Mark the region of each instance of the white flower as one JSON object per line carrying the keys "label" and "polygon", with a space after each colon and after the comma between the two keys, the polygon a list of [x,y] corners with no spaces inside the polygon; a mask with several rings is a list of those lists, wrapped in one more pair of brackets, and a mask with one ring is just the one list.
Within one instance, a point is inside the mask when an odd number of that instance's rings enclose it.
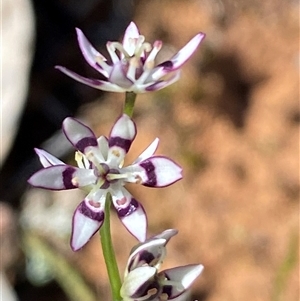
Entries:
{"label": "white flower", "polygon": [[134,248],[128,260],[127,266],[125,271],[124,280],[120,293],[124,301],[164,301],[171,300],[178,298],[184,294],[194,281],[201,273],[203,269],[203,266],[198,264],[194,265],[188,265],[169,269],[158,272],[158,270],[166,255],[166,245],[170,238],[178,232],[175,230],[171,229],[165,231],[141,244]]}
{"label": "white flower", "polygon": [[28,182],[33,186],[47,189],[60,190],[80,188],[87,192],[86,196],[76,209],[73,218],[73,224],[71,242],[71,247],[75,251],[83,247],[101,226],[104,219],[104,210],[107,192],[111,194],[113,204],[122,223],[138,240],[144,241],[146,237],[147,218],[142,206],[127,190],[124,186],[127,183],[135,183],[151,187],[162,187],[170,185],[182,178],[182,169],[171,160],[163,156],[154,156],[158,143],[158,139],[154,140],[150,146],[129,166],[123,167],[124,159],[136,135],[136,127],[133,121],[124,113],[115,123],[108,138],[102,136],[97,139],[95,135],[90,128],[73,118],[66,118],[63,123],[63,130],[67,138],[77,150],[75,157],[78,167],[70,166],[43,150],[35,149],[44,168],[32,175]]}
{"label": "white flower", "polygon": [[134,22],[131,22],[124,33],[123,43],[115,42],[107,42],[106,46],[112,62],[107,62],[107,59],[92,46],[80,29],[76,28],[79,46],[87,63],[97,71],[105,78],[104,80],[84,77],[62,66],[55,67],[72,78],[91,87],[105,91],[120,92],[128,92],[141,93],[158,90],[165,88],[178,80],[180,76],[180,69],[185,62],[189,59],[205,36],[203,33],[199,33],[193,38],[176,54],[168,60],[155,66],[155,57],[162,47],[162,41],[156,41],[152,44],[145,42],[145,36],[140,34],[138,29]]}

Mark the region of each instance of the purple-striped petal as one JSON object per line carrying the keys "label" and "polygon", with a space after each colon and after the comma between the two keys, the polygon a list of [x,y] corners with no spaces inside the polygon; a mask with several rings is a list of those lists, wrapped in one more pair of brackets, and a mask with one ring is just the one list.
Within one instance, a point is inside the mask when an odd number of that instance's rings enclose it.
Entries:
{"label": "purple-striped petal", "polygon": [[83,200],[76,209],[73,216],[72,230],[71,241],[71,246],[74,251],[81,249],[91,238],[99,229],[103,223],[104,219],[104,204],[94,202],[87,200]]}
{"label": "purple-striped petal", "polygon": [[163,69],[159,69],[152,75],[154,79],[158,79],[162,77],[164,75],[170,72],[172,72],[180,68],[190,57],[195,51],[198,46],[205,36],[205,34],[201,33],[199,33],[193,38],[178,52],[169,60],[164,62],[157,66],[158,67],[163,67]]}
{"label": "purple-striped petal", "polygon": [[[135,124],[131,118],[127,115],[123,114],[115,123],[110,133],[109,144],[110,147],[116,145],[112,142],[115,138],[119,138],[124,140],[128,140],[130,144],[134,139],[136,135],[136,128]],[[129,150],[129,147],[125,147],[126,149],[128,148]]]}
{"label": "purple-striped petal", "polygon": [[155,239],[151,239],[148,241],[135,247],[130,255],[126,269],[125,276],[131,271],[141,266],[148,265],[156,268],[157,269],[159,268],[166,255],[166,250],[165,246],[167,242],[166,239],[160,238]]}
{"label": "purple-striped petal", "polygon": [[[155,300],[153,294],[151,294],[154,290],[150,290],[152,284],[154,283],[154,277],[156,273],[156,269],[152,267],[146,266],[142,266],[144,267],[139,267],[129,273],[125,278],[120,291],[120,294],[123,300]],[[159,291],[157,290],[154,292],[156,293]]]}
{"label": "purple-striped petal", "polygon": [[154,236],[147,240],[147,241],[150,240],[148,241],[155,239],[162,238],[166,240],[166,243],[174,236],[177,234],[178,234],[178,230],[174,229],[168,229],[166,230],[161,233]]}
{"label": "purple-striped petal", "polygon": [[135,124],[130,117],[125,114],[123,114],[116,122],[113,127],[111,131],[110,136],[108,141],[109,147],[108,161],[113,162],[117,165],[122,162],[132,143],[136,135],[136,128]]}
{"label": "purple-striped petal", "polygon": [[80,49],[85,59],[89,65],[102,74],[107,78],[109,77],[109,74],[111,70],[111,66],[105,64],[106,68],[104,70],[103,67],[99,65],[100,60],[101,61],[105,62],[106,58],[94,48],[83,33],[79,28],[76,28],[77,37]]}
{"label": "purple-striped petal", "polygon": [[107,81],[84,77],[64,67],[60,66],[55,66],[55,68],[59,70],[68,76],[77,81],[81,83],[100,90],[104,91],[113,92],[124,92],[128,90],[123,88],[124,87],[119,87],[118,85],[111,83]]}
{"label": "purple-striped petal", "polygon": [[[134,199],[132,199],[130,204],[130,208],[126,208],[126,209],[121,211],[121,213],[117,212],[120,219],[123,224],[132,235],[138,240],[142,242],[146,240],[147,221],[146,214],[144,209],[143,206]],[[127,212],[126,216],[124,213]]]}
{"label": "purple-striped petal", "polygon": [[44,150],[36,148],[34,149],[39,158],[40,161],[43,166],[43,167],[47,167],[57,165],[64,165],[65,163],[49,153]]}
{"label": "purple-striped petal", "polygon": [[[195,280],[201,273],[202,272],[204,267],[201,265],[188,265],[184,266],[178,267],[162,271],[157,275],[160,276],[165,277],[173,283],[169,286],[167,281],[166,284],[163,288],[163,293],[166,293],[168,296],[168,300],[171,299],[176,298],[187,290]],[[178,285],[173,284],[178,282]]]}
{"label": "purple-striped petal", "polygon": [[150,92],[160,90],[167,87],[168,86],[174,83],[179,80],[181,74],[181,70],[178,70],[174,72],[170,78],[167,79],[169,80],[164,79],[164,80],[153,81],[154,83],[145,87],[145,91],[143,92]]}
{"label": "purple-striped petal", "polygon": [[182,178],[182,168],[169,158],[162,156],[154,156],[136,164],[126,167],[122,169],[122,173],[128,173],[129,175],[126,181],[130,182],[139,183],[149,187],[164,187],[172,184]]}
{"label": "purple-striped petal", "polygon": [[146,240],[147,219],[145,211],[142,205],[135,199],[131,195],[125,188],[119,187],[119,189],[113,190],[111,194],[114,206],[117,212],[119,218],[128,231],[140,241],[142,242]]}
{"label": "purple-striped petal", "polygon": [[[133,43],[134,39],[138,39],[140,34],[139,35],[139,31],[135,23],[133,22],[132,21],[126,29],[125,32],[123,39],[123,46],[126,52],[131,56],[134,54],[135,48],[135,43]],[[123,54],[122,56],[124,56]]]}
{"label": "purple-striped petal", "polygon": [[54,190],[72,189],[89,185],[94,183],[98,179],[95,175],[93,170],[86,169],[82,169],[67,165],[57,165],[51,166],[40,170],[31,176],[28,181],[31,185],[36,187]]}
{"label": "purple-striped petal", "polygon": [[85,149],[90,146],[94,147],[98,146],[97,138],[96,137],[91,129],[82,123],[75,119],[70,117],[67,117],[63,122],[63,130],[67,138],[75,148],[79,150],[80,152],[84,153]]}

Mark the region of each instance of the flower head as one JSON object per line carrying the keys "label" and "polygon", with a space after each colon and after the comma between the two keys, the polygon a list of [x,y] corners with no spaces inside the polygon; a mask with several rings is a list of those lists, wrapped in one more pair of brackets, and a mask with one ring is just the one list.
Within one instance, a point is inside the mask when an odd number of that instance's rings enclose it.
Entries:
{"label": "flower head", "polygon": [[72,250],[77,250],[83,247],[101,226],[104,219],[104,210],[107,193],[111,194],[113,204],[122,223],[138,240],[144,241],[146,237],[146,231],[147,221],[145,212],[142,206],[127,190],[124,186],[127,183],[136,183],[151,187],[162,187],[170,185],[182,178],[182,169],[171,160],[163,156],[154,156],[159,141],[157,137],[146,150],[129,166],[123,167],[125,157],[136,135],[136,127],[133,121],[124,113],[115,123],[108,138],[101,136],[97,139],[91,129],[79,121],[69,117],[64,120],[63,125],[64,134],[76,150],[75,157],[78,167],[68,165],[52,155],[41,149],[35,149],[44,168],[32,175],[28,182],[33,186],[47,189],[60,190],[79,188],[83,189],[87,194],[83,201],[79,204],[73,215],[73,222],[71,244]]}
{"label": "flower head", "polygon": [[131,22],[124,33],[123,43],[115,42],[107,42],[106,46],[112,62],[107,62],[107,59],[92,46],[80,29],[76,28],[79,46],[87,63],[106,78],[105,80],[86,78],[73,72],[62,66],[55,67],[72,78],[91,87],[106,91],[119,92],[129,92],[140,93],[162,89],[178,80],[180,75],[180,68],[191,56],[205,36],[203,33],[199,33],[193,38],[176,54],[168,60],[155,66],[155,57],[162,47],[162,42],[157,40],[152,45],[145,41],[145,37],[139,33],[138,29],[134,22]]}
{"label": "flower head", "polygon": [[165,301],[179,298],[190,286],[193,282],[201,273],[203,269],[203,265],[188,265],[165,270],[158,272],[158,270],[166,255],[166,245],[170,238],[176,234],[177,234],[177,230],[170,229],[165,231],[158,235],[153,237],[142,244],[134,248],[129,258],[125,272],[123,284],[121,288],[121,295],[124,301],[151,301]]}

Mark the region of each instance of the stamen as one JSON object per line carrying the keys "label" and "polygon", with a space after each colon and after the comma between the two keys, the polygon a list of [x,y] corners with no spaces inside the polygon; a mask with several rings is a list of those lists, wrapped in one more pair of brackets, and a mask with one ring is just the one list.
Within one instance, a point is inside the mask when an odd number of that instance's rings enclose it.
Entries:
{"label": "stamen", "polygon": [[162,42],[160,41],[155,41],[154,45],[153,43],[153,48],[146,60],[143,67],[144,71],[138,79],[137,78],[136,84],[141,84],[145,83],[150,74],[152,70],[155,66],[155,58],[157,54],[160,50],[162,46]]}
{"label": "stamen", "polygon": [[138,47],[140,48],[136,48],[136,50],[134,54],[136,57],[141,58],[139,57],[144,57],[144,51],[148,53],[149,52],[152,50],[152,47],[150,43],[143,43],[143,44]]}
{"label": "stamen", "polygon": [[98,161],[95,157],[92,151],[90,151],[86,153],[86,158],[91,162],[92,162],[95,167],[96,167],[100,174],[102,174],[106,173],[106,170],[104,168]]}
{"label": "stamen", "polygon": [[139,66],[139,59],[138,59],[135,57],[134,57],[130,59],[129,63],[129,67],[126,75],[128,79],[129,79],[133,82],[137,81],[136,80],[136,70]]}
{"label": "stamen", "polygon": [[168,294],[164,293],[162,293],[159,297],[160,300],[163,301],[167,301],[169,297]]}
{"label": "stamen", "polygon": [[83,157],[82,153],[81,153],[77,151],[75,153],[75,161],[76,161],[79,168],[85,168],[84,164],[83,163]]}
{"label": "stamen", "polygon": [[135,175],[135,178],[136,182],[134,183],[139,184],[143,183],[142,182],[142,180],[141,176],[137,175]]}
{"label": "stamen", "polygon": [[121,179],[125,179],[129,177],[128,176],[126,173],[122,174],[121,174],[110,173],[106,175],[106,179],[109,181],[117,180]]}
{"label": "stamen", "polygon": [[147,293],[150,297],[151,296],[157,294],[158,291],[157,288],[152,288],[148,290]]}
{"label": "stamen", "polygon": [[162,46],[162,42],[160,41],[155,41],[153,45],[153,49],[152,50],[149,54],[145,62],[144,67],[149,69],[153,69],[154,67],[155,62],[155,58],[159,51],[161,50]]}
{"label": "stamen", "polygon": [[99,56],[96,56],[95,59],[96,63],[102,68],[102,73],[105,77],[109,77],[109,74],[111,67],[106,63],[104,58]]}
{"label": "stamen", "polygon": [[93,195],[98,192],[101,187],[105,182],[105,179],[101,178],[99,178],[97,182],[98,183],[96,183],[92,185],[91,186],[91,187],[88,192],[87,198],[92,198]]}
{"label": "stamen", "polygon": [[73,177],[75,178],[72,178],[71,182],[73,185],[78,187],[79,186],[78,177]]}
{"label": "stamen", "polygon": [[119,57],[117,56],[116,51],[117,50],[127,58],[130,58],[130,56],[124,48],[122,44],[118,42],[108,42],[107,45],[107,49],[111,57],[113,63],[115,64],[120,61]]}

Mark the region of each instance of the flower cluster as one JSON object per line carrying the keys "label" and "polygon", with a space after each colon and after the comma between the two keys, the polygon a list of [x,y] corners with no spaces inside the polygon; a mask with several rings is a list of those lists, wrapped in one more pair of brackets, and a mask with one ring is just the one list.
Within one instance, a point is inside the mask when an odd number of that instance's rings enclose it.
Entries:
{"label": "flower cluster", "polygon": [[[136,125],[131,118],[136,94],[162,89],[177,81],[180,75],[180,68],[191,56],[206,35],[199,33],[193,38],[173,57],[162,63],[156,64],[155,59],[162,46],[162,41],[155,41],[151,46],[140,33],[135,23],[131,22],[127,28],[122,42],[108,42],[106,46],[110,57],[110,62],[91,45],[81,30],[77,29],[78,42],[83,55],[89,64],[106,79],[85,78],[64,67],[58,66],[56,68],[76,80],[87,85],[104,91],[127,92],[123,114],[115,122],[108,137],[102,136],[98,138],[89,127],[78,120],[68,117],[63,122],[63,133],[76,150],[75,155],[77,167],[69,165],[42,149],[35,149],[43,168],[32,175],[28,181],[33,186],[53,190],[65,190],[79,188],[85,192],[85,197],[78,205],[73,215],[71,242],[71,248],[76,251],[82,248],[100,228],[104,224],[101,230],[101,239],[104,257],[111,285],[114,300],[135,301],[162,301],[182,299],[187,290],[204,269],[200,264],[189,265],[158,271],[166,255],[166,244],[178,231],[170,229],[147,240],[147,216],[141,203],[132,196],[125,186],[129,182],[157,188],[171,185],[182,178],[182,168],[165,156],[154,155],[159,143],[158,137],[144,150],[132,164],[124,166],[125,158],[137,134]],[[134,237],[141,243],[133,248],[128,261],[122,286],[114,254],[109,225],[110,204],[112,203],[121,222]]]}
{"label": "flower cluster", "polygon": [[203,265],[188,265],[169,269],[158,272],[159,269],[166,255],[166,245],[170,238],[178,232],[172,229],[169,229],[153,237],[134,249],[130,255],[125,272],[123,284],[121,290],[121,295],[124,301],[151,301],[166,301],[180,297],[190,286],[201,273],[203,269]]}
{"label": "flower cluster", "polygon": [[[165,88],[178,80],[180,76],[180,68],[191,56],[205,36],[203,33],[199,33],[193,38],[176,54],[168,60],[155,66],[155,60],[156,56],[162,47],[162,42],[157,40],[152,45],[145,41],[145,37],[139,33],[138,27],[132,21],[127,28],[122,43],[116,42],[107,42],[106,46],[111,59],[109,64],[106,58],[93,47],[80,29],[76,29],[79,46],[84,57],[88,64],[101,74],[106,80],[86,78],[73,72],[62,66],[55,67],[72,78],[91,87],[105,91],[120,92],[129,92],[140,93],[158,90]],[[117,54],[118,50],[119,56]]]}
{"label": "flower cluster", "polygon": [[124,159],[136,135],[136,127],[134,121],[124,114],[115,123],[108,138],[101,136],[97,139],[91,129],[79,121],[69,117],[64,120],[63,125],[64,134],[76,150],[75,159],[79,167],[70,166],[43,150],[35,149],[44,168],[32,175],[28,182],[33,186],[47,189],[58,190],[81,188],[88,194],[74,212],[71,242],[72,249],[77,250],[83,247],[101,226],[104,219],[104,209],[107,193],[111,194],[113,204],[122,223],[138,240],[142,241],[146,240],[146,231],[147,221],[145,212],[142,206],[123,186],[127,183],[136,183],[151,187],[163,187],[171,184],[182,178],[182,169],[171,160],[163,156],[154,156],[159,141],[157,137],[150,145],[131,165],[123,167]]}

